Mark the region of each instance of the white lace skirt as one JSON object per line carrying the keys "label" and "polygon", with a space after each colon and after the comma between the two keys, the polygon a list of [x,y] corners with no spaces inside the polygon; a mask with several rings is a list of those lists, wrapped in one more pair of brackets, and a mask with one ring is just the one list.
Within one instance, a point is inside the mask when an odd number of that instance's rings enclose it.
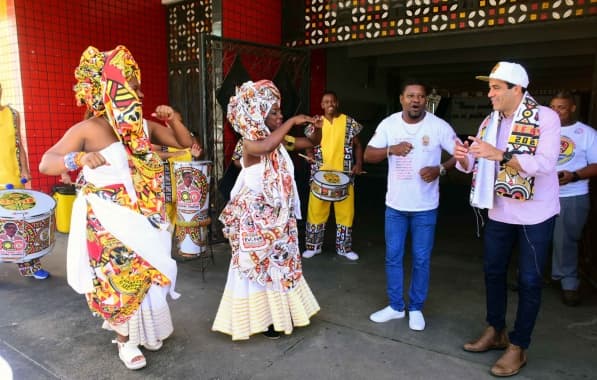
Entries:
{"label": "white lace skirt", "polygon": [[321,310],[303,275],[293,289],[283,292],[277,291],[267,286],[261,285],[244,277],[235,269],[229,269],[226,285],[212,329],[230,335],[233,340],[244,340],[249,339],[250,335],[263,332],[268,330],[268,326],[273,324],[276,331],[283,332],[288,335],[292,333],[294,325],[298,327],[309,325],[311,316]]}
{"label": "white lace skirt", "polygon": [[169,307],[167,303],[166,296],[168,293],[168,289],[156,285],[152,285],[149,290],[140,307],[126,323],[115,325],[104,321],[103,328],[116,331],[118,334],[129,337],[129,341],[137,345],[156,345],[158,341],[163,340],[170,336],[173,331],[173,325]]}

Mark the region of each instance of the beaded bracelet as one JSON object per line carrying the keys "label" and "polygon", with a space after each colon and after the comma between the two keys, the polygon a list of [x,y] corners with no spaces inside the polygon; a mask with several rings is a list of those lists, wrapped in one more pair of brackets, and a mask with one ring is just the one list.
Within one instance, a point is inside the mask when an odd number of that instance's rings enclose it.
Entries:
{"label": "beaded bracelet", "polygon": [[283,139],[283,142],[285,147],[287,151],[292,151],[295,149],[295,145],[296,139],[295,137],[289,135],[285,135]]}
{"label": "beaded bracelet", "polygon": [[64,164],[66,168],[70,171],[74,171],[78,169],[78,168],[82,166],[81,160],[83,155],[86,154],[83,152],[68,152],[64,157]]}

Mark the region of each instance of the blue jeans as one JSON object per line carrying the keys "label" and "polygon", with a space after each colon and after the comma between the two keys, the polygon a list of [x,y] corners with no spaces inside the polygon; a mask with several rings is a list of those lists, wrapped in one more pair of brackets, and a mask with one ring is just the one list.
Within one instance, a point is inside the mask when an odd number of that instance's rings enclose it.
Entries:
{"label": "blue jeans", "polygon": [[589,194],[569,197],[560,197],[560,205],[561,211],[555,222],[553,242],[552,271],[552,279],[561,280],[561,287],[565,290],[577,290],[579,286],[578,267],[578,243],[582,236],[582,232],[588,217],[590,206],[590,199]]}
{"label": "blue jeans", "polygon": [[409,311],[421,310],[427,297],[430,273],[430,259],[434,241],[435,228],[437,219],[437,209],[416,212],[400,211],[386,206],[385,222],[386,260],[387,292],[391,307],[395,310],[402,311],[406,308],[403,295],[403,286],[404,274],[403,267],[404,247],[407,234],[410,227],[412,242],[412,270],[409,294]]}
{"label": "blue jeans", "polygon": [[531,336],[541,304],[541,295],[543,282],[542,275],[549,252],[553,231],[555,216],[541,223],[533,225],[519,225],[503,223],[489,219],[484,232],[484,265],[486,292],[487,322],[499,332],[506,327],[505,321],[507,302],[507,272],[514,245],[518,242],[519,251],[518,262],[518,305],[514,329],[509,335],[511,343],[526,349],[530,345]]}

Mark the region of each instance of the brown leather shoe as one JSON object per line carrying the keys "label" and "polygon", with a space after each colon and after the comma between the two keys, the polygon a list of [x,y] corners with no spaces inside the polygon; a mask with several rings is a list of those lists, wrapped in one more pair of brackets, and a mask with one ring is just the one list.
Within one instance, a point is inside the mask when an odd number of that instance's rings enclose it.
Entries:
{"label": "brown leather shoe", "polygon": [[580,295],[578,291],[576,290],[563,290],[562,293],[562,300],[565,305],[573,307],[579,305],[581,300],[580,299]]}
{"label": "brown leather shoe", "polygon": [[509,342],[508,337],[506,333],[506,329],[504,329],[498,334],[493,326],[488,326],[484,331],[480,338],[475,341],[464,344],[463,349],[470,352],[484,352],[489,350],[500,349],[504,349],[508,346]]}
{"label": "brown leather shoe", "polygon": [[498,360],[490,370],[491,374],[498,377],[505,377],[512,376],[518,373],[523,366],[527,363],[527,358],[525,350],[518,346],[513,344],[509,344],[506,350],[502,356]]}

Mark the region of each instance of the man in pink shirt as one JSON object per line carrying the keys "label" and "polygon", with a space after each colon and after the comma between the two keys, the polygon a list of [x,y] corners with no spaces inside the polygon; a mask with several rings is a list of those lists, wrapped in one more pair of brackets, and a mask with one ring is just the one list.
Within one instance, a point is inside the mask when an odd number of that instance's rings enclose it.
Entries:
{"label": "man in pink shirt", "polygon": [[[559,188],[556,167],[560,145],[560,121],[556,113],[549,108],[538,105],[526,90],[529,82],[527,73],[521,65],[509,62],[498,62],[489,76],[476,76],[481,80],[489,82],[489,96],[494,110],[483,122],[476,137],[471,137],[463,144],[457,143],[454,156],[458,160],[457,169],[466,172],[473,172],[471,195],[471,206],[488,209],[488,219],[484,232],[484,269],[486,289],[487,327],[479,339],[464,345],[464,350],[472,352],[483,352],[494,349],[507,349],[491,369],[491,373],[496,376],[513,376],[527,363],[526,353],[540,306],[543,280],[542,273],[548,258],[555,218],[560,210],[558,195]],[[506,335],[507,273],[509,262],[516,242],[519,248],[518,263],[519,302],[513,331]]]}

